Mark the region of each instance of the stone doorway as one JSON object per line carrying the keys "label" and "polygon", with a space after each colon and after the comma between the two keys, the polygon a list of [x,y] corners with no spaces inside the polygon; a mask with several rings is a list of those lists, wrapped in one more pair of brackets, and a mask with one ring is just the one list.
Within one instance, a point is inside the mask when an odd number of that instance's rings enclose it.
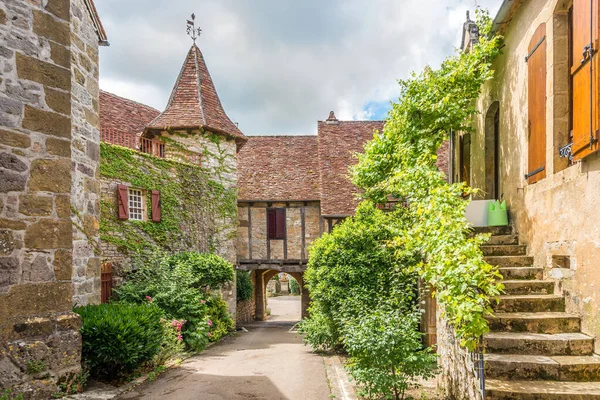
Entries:
{"label": "stone doorway", "polygon": [[[300,289],[300,296],[291,297],[285,299],[273,300],[273,303],[277,304],[277,318],[274,314],[272,319],[282,318],[287,320],[294,317],[294,315],[298,317],[298,320],[307,316],[307,310],[309,302],[309,296],[308,291],[305,287],[303,277],[303,272],[293,272],[273,270],[263,270],[259,269],[254,271],[255,275],[255,319],[261,321],[265,321],[270,319],[267,311],[270,299],[277,299],[277,297],[268,298],[267,293],[267,287],[270,280],[276,275],[283,272],[293,277],[298,282]],[[299,307],[299,312],[294,312],[293,307]],[[272,313],[275,310],[271,309]]]}

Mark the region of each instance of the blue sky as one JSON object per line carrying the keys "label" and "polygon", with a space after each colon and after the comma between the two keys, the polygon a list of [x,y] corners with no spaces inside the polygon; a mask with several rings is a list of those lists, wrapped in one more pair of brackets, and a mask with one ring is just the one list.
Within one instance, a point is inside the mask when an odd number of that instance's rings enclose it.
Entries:
{"label": "blue sky", "polygon": [[164,108],[175,80],[191,43],[185,32],[185,21],[193,11],[203,32],[198,41],[227,114],[247,134],[310,134],[316,132],[316,121],[326,119],[332,109],[339,119],[384,119],[392,101],[399,95],[397,80],[407,78],[412,70],[421,70],[425,65],[435,66],[458,46],[466,11],[479,5],[496,13],[502,0],[182,0],[152,0],[151,4],[146,0],[103,0],[96,3],[112,46],[100,49],[100,85],[103,89],[152,106],[160,110]]}

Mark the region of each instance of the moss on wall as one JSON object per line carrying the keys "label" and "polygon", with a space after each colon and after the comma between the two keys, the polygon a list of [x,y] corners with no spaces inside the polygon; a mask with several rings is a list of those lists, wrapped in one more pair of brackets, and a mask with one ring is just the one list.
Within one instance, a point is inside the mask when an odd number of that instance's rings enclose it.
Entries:
{"label": "moss on wall", "polygon": [[[114,245],[125,256],[133,252],[158,247],[168,251],[194,250],[220,253],[225,241],[234,241],[236,233],[237,207],[237,191],[235,186],[223,181],[214,170],[235,170],[235,159],[226,156],[212,157],[211,164],[218,163],[209,168],[163,159],[111,144],[102,143],[100,172],[105,194],[101,202],[102,219],[100,225],[101,240]],[[113,187],[107,188],[116,182],[121,182],[135,188],[150,190],[160,190],[162,222],[122,220],[117,219],[116,196]],[[150,196],[147,196],[147,210],[151,209]]]}

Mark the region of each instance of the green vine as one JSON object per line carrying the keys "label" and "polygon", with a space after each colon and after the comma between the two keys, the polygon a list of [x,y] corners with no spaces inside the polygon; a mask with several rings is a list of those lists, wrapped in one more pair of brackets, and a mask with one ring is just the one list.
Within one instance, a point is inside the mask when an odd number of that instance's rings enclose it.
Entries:
{"label": "green vine", "polygon": [[476,192],[462,183],[449,185],[436,166],[437,151],[450,132],[471,132],[472,117],[478,113],[475,101],[479,96],[483,84],[495,76],[491,63],[500,52],[503,39],[490,33],[492,22],[488,15],[478,10],[477,22],[480,30],[480,39],[468,53],[460,52],[446,59],[437,71],[428,67],[422,72],[400,82],[401,90],[400,98],[389,114],[384,131],[365,146],[365,153],[359,156],[359,163],[353,170],[353,182],[364,190],[365,196],[377,203],[385,203],[391,195],[406,204],[403,220],[398,222],[398,230],[393,243],[399,251],[418,254],[422,260],[412,268],[434,287],[436,298],[445,311],[445,317],[453,326],[463,345],[473,348],[480,336],[489,331],[486,317],[491,314],[491,302],[503,289],[497,269],[486,263],[479,247],[487,239],[481,236],[469,237],[470,228],[464,212],[468,201],[462,198],[463,193],[472,194]]}
{"label": "green vine", "polygon": [[[221,172],[232,169],[226,165],[228,156],[225,151],[218,148],[218,157],[210,157],[217,162],[210,166],[198,166],[157,157],[126,148],[101,142],[101,154],[100,175],[105,180],[115,180],[147,191],[157,190],[161,191],[161,222],[122,220],[118,220],[115,201],[101,200],[100,239],[116,246],[118,251],[129,254],[155,247],[168,251],[180,251],[199,248],[204,251],[215,251],[219,246],[219,241],[234,238],[237,215],[237,191],[235,186],[227,187]],[[151,209],[151,196],[147,195],[147,210]]]}

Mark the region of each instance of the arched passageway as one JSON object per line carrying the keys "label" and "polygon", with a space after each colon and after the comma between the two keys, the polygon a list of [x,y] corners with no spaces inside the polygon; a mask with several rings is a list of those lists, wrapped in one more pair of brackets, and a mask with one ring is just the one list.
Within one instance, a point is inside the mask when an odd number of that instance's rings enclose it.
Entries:
{"label": "arched passageway", "polygon": [[284,272],[296,279],[300,287],[300,317],[304,318],[308,316],[309,294],[304,284],[303,276],[303,272],[295,272],[272,270],[265,270],[257,269],[252,272],[256,275],[253,280],[255,283],[255,319],[261,321],[267,320],[267,284],[275,275],[281,272]]}

